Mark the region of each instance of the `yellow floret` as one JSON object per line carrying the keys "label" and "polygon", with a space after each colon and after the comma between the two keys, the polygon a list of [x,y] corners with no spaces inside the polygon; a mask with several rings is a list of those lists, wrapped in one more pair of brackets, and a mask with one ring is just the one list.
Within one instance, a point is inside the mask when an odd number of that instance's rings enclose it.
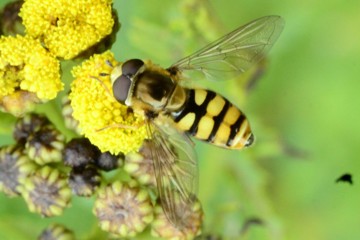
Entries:
{"label": "yellow floret", "polygon": [[33,39],[27,36],[24,37],[19,35],[15,37],[9,36],[8,37],[2,36],[0,39],[0,104],[1,106],[4,97],[12,95],[17,91],[23,90],[35,94],[43,102],[55,98],[58,92],[63,89],[63,84],[60,79],[60,66],[59,61],[43,48],[39,41]]}
{"label": "yellow floret", "polygon": [[67,59],[75,57],[80,53],[101,40],[103,38],[111,33],[114,22],[111,8],[112,0],[55,0],[26,0],[23,5],[19,15],[23,18],[23,23],[26,29],[26,33],[33,37],[43,39],[44,45],[55,55]]}
{"label": "yellow floret", "polygon": [[[79,126],[86,137],[103,152],[108,151],[114,154],[122,152],[126,154],[129,152],[138,150],[147,136],[143,117],[130,112],[127,107],[116,101],[112,94],[112,90],[109,76],[100,76],[100,73],[110,74],[113,68],[107,64],[106,61],[110,62],[113,67],[117,64],[112,53],[108,51],[103,54],[95,55],[80,66],[75,67],[72,72],[75,79],[71,86],[71,93],[69,97],[71,99],[71,103],[73,110],[73,117],[79,121]],[[125,127],[118,127],[119,124]],[[132,126],[134,129],[127,128]]]}

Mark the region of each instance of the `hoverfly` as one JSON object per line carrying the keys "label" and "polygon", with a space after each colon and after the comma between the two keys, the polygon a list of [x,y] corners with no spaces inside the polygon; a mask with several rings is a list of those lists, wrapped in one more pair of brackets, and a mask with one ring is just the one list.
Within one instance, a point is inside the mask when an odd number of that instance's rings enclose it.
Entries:
{"label": "hoverfly", "polygon": [[187,88],[183,86],[184,81],[183,72],[198,72],[204,74],[206,78],[224,79],[230,74],[240,74],[262,59],[280,35],[284,25],[283,19],[278,16],[265,16],[238,28],[187,57],[180,60],[166,69],[160,67],[150,62],[137,59],[128,60],[116,66],[112,66],[108,63],[113,69],[110,76],[112,84],[113,95],[117,101],[131,108],[135,112],[145,116],[149,138],[148,145],[151,149],[158,192],[163,210],[169,221],[179,229],[186,224],[183,215],[190,207],[196,195],[198,173],[198,166],[195,152],[189,136],[199,139],[224,148],[233,149],[240,149],[250,146],[254,139],[249,123],[243,112],[225,98],[215,92],[209,90]]}

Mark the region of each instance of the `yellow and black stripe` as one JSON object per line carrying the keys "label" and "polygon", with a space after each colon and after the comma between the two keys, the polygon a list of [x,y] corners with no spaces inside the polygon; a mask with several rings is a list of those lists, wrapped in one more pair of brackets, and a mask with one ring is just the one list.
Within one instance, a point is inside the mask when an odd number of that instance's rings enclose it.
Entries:
{"label": "yellow and black stripe", "polygon": [[171,114],[178,128],[201,140],[206,141],[215,145],[227,148],[232,148],[239,149],[252,144],[253,138],[249,123],[243,113],[226,99],[213,91],[200,89],[187,89],[188,95],[187,100],[182,109]]}

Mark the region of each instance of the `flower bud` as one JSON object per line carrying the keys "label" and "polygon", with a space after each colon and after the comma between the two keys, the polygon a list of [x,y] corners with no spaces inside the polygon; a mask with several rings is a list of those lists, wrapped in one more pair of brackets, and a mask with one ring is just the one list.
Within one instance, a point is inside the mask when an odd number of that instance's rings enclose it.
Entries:
{"label": "flower bud", "polygon": [[197,200],[192,203],[192,206],[185,205],[181,202],[177,201],[175,204],[173,211],[179,211],[178,216],[182,216],[182,219],[178,223],[182,225],[176,226],[170,222],[166,216],[161,206],[157,205],[155,208],[155,215],[154,220],[152,223],[151,234],[154,236],[159,237],[176,240],[188,240],[193,239],[201,233],[201,228],[203,217],[203,213],[200,202]]}
{"label": "flower bud", "polygon": [[124,161],[124,155],[121,153],[117,155],[114,155],[109,152],[104,152],[106,153],[101,153],[99,157],[95,160],[95,165],[102,170],[106,171],[110,171],[122,166]]}
{"label": "flower bud", "polygon": [[86,166],[87,164],[91,164],[95,162],[95,159],[97,159],[100,153],[100,152],[96,146],[92,145],[88,139],[86,138],[76,138],[67,143],[62,153],[64,164],[73,167],[77,167]]}
{"label": "flower bud", "polygon": [[23,146],[17,145],[12,146],[6,146],[0,148],[0,190],[9,196],[16,196],[20,194],[18,190],[20,183],[23,180],[37,168],[36,164],[28,158],[26,154],[23,153]]}
{"label": "flower bud", "polygon": [[14,138],[17,142],[21,142],[25,144],[28,140],[29,137],[34,134],[38,131],[45,126],[49,126],[51,124],[50,122],[45,116],[33,113],[32,114],[28,114],[23,117],[24,118],[19,118],[16,123],[15,128],[13,132],[13,136]]}
{"label": "flower bud", "polygon": [[127,172],[140,183],[144,185],[148,185],[156,187],[156,180],[155,176],[154,165],[151,153],[151,149],[149,147],[148,140],[145,140],[139,152],[133,152],[126,155],[125,159],[124,170]]}
{"label": "flower bud", "polygon": [[99,190],[94,206],[93,211],[99,221],[100,226],[103,230],[114,234],[119,237],[133,237],[144,230],[147,225],[153,220],[153,210],[150,197],[147,191],[131,183],[130,184],[124,184],[119,181],[116,181],[110,185]]}
{"label": "flower bud", "polygon": [[62,99],[62,114],[64,119],[65,125],[68,129],[74,130],[77,134],[81,134],[81,131],[79,127],[79,122],[73,118],[72,114],[73,112],[70,99],[69,98],[67,93]]}
{"label": "flower bud", "polygon": [[25,145],[26,151],[30,158],[34,160],[37,164],[43,165],[52,162],[61,162],[61,155],[64,145],[65,136],[56,129],[51,125],[49,125],[40,129],[33,134],[29,136],[28,140]]}
{"label": "flower bud", "polygon": [[70,171],[69,181],[69,185],[72,190],[72,192],[79,196],[83,196],[88,197],[92,195],[97,187],[100,185],[101,178],[99,173],[98,173],[97,169],[91,166],[86,166],[88,167],[83,167],[73,168],[71,172]]}
{"label": "flower bud", "polygon": [[42,231],[42,232],[38,238],[38,240],[74,240],[76,239],[74,234],[73,231],[72,231],[68,229],[64,226],[60,224],[53,224],[51,225]]}
{"label": "flower bud", "polygon": [[26,202],[30,211],[33,212],[38,213],[45,217],[49,217],[61,215],[66,207],[68,207],[71,197],[71,191],[68,186],[66,177],[57,169],[50,168],[49,166],[45,166],[38,170],[32,175],[28,177],[21,182],[20,191]]}

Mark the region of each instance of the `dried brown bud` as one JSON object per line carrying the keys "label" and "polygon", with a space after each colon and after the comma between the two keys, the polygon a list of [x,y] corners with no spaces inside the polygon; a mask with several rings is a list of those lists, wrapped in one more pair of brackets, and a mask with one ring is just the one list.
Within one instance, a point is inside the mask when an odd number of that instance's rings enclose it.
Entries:
{"label": "dried brown bud", "polygon": [[100,185],[101,178],[99,173],[98,173],[97,169],[91,166],[86,166],[88,167],[83,167],[75,168],[70,172],[69,181],[69,185],[72,190],[72,192],[79,196],[83,196],[87,197],[92,195],[97,187]]}
{"label": "dried brown bud", "polygon": [[106,153],[101,153],[99,157],[95,160],[95,165],[102,170],[106,171],[110,171],[118,168],[122,166],[124,161],[124,155],[121,153],[117,155],[114,155],[109,152],[104,152]]}
{"label": "dried brown bud", "polygon": [[41,165],[46,164],[52,162],[60,162],[62,157],[62,151],[64,147],[65,136],[62,134],[51,125],[41,128],[33,134],[29,136],[28,140],[25,145],[27,154],[32,159],[37,163]]}
{"label": "dried brown bud", "polygon": [[13,134],[13,135],[16,141],[25,143],[31,135],[38,131],[42,128],[51,124],[50,122],[45,116],[37,114],[31,113],[33,114],[28,114],[17,120]]}
{"label": "dried brown bud", "polygon": [[64,164],[73,167],[77,167],[86,166],[87,164],[91,164],[95,163],[95,159],[97,159],[100,153],[100,152],[96,146],[92,145],[88,139],[86,138],[76,138],[67,143],[62,153]]}

